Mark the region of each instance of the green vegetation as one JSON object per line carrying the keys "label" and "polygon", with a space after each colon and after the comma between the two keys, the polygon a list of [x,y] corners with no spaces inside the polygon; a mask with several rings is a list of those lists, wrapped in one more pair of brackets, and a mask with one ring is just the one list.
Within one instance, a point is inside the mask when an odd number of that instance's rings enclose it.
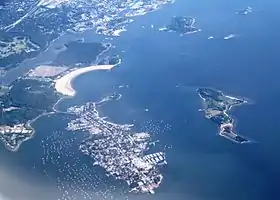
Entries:
{"label": "green vegetation", "polygon": [[215,90],[211,88],[199,88],[197,91],[198,94],[203,101],[203,102],[205,117],[209,119],[219,126],[220,130],[219,135],[220,135],[228,139],[237,143],[246,143],[250,142],[250,141],[243,137],[233,132],[233,125],[234,121],[227,113],[231,108],[232,106],[239,105],[240,105],[247,102],[244,100],[229,96],[223,94],[221,91]]}
{"label": "green vegetation", "polygon": [[33,57],[37,55],[40,50],[40,46],[36,44],[29,39],[29,37],[23,36],[7,36],[2,38],[2,40],[0,40],[0,63],[1,67],[5,65],[5,70],[16,67],[16,66],[24,60]]}
{"label": "green vegetation", "polygon": [[76,41],[65,44],[66,50],[60,52],[57,56],[57,57],[53,63],[53,65],[57,65],[68,66],[72,67],[76,65],[80,65],[83,66],[93,64],[101,53],[110,48],[110,45],[97,42],[88,43],[81,41]]}
{"label": "green vegetation", "polygon": [[9,93],[8,97],[13,107],[14,106],[21,107],[25,107],[33,109],[49,111],[52,109],[52,105],[57,101],[57,95],[54,90],[50,85],[50,82],[45,82],[32,79],[18,79],[11,89]]}
{"label": "green vegetation", "polygon": [[[56,103],[59,98],[58,94],[54,90],[51,86],[50,82],[46,82],[30,79],[17,79],[12,85],[11,90],[0,97],[0,101],[2,102],[2,109],[5,109],[9,111],[3,112],[1,121],[0,125],[7,125],[11,126],[15,124],[22,123],[26,123],[26,122],[35,118],[44,112],[48,112],[52,111],[52,106]],[[14,107],[18,109],[8,110],[10,107]]]}
{"label": "green vegetation", "polygon": [[20,36],[16,36],[12,38],[11,41],[0,41],[0,59],[2,59],[11,55],[15,54],[19,54],[23,52],[29,53],[30,52],[39,50],[40,48],[39,46],[32,42],[31,42],[29,38]]}
{"label": "green vegetation", "polygon": [[221,91],[215,90],[211,88],[199,88],[197,91],[199,95],[203,100],[205,114],[207,118],[212,119],[214,122],[219,124],[224,123],[231,123],[232,119],[226,114],[227,111],[231,109],[232,106],[239,105],[244,103],[247,101],[240,99],[224,95]]}

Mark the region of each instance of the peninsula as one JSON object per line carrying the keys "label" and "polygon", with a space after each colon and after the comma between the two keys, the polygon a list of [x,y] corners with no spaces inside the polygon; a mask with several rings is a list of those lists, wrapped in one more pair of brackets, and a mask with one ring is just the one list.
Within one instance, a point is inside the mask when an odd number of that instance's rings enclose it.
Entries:
{"label": "peninsula", "polygon": [[55,84],[55,88],[57,92],[62,94],[66,96],[75,96],[76,92],[73,88],[72,85],[72,80],[78,76],[82,74],[86,73],[90,71],[101,70],[108,70],[112,69],[115,65],[94,65],[96,66],[91,66],[82,68],[78,68],[73,70],[65,75],[61,77],[58,77],[55,81],[54,79]]}
{"label": "peninsula", "polygon": [[244,137],[240,135],[239,135],[233,131],[234,123],[234,119],[230,116],[228,115],[228,111],[234,106],[241,105],[245,103],[249,103],[246,100],[237,98],[236,97],[228,96],[224,94],[220,91],[210,88],[198,88],[197,91],[198,94],[202,100],[203,104],[203,109],[206,118],[211,120],[219,126],[219,135],[228,139],[236,143],[249,143],[250,141]]}
{"label": "peninsula", "polygon": [[[32,125],[39,117],[59,111],[54,110],[54,107],[64,95],[67,96],[75,96],[75,91],[72,87],[71,82],[74,78],[84,73],[95,70],[109,70],[116,65],[99,65],[80,68],[73,68],[69,69],[65,67],[49,66],[44,66],[38,66],[37,68],[33,69],[25,76],[20,78],[13,82],[10,88],[2,88],[2,94],[0,90],[0,110],[1,114],[0,123],[0,142],[1,140],[9,151],[17,151],[22,143],[32,138],[35,131]],[[119,98],[116,94],[109,98]]]}
{"label": "peninsula", "polygon": [[[50,63],[39,65],[14,81],[10,84],[6,86],[0,85],[0,110],[1,114],[0,121],[0,142],[1,140],[9,151],[17,151],[22,143],[32,138],[36,130],[31,126],[36,120],[42,116],[60,112],[54,108],[59,103],[61,99],[67,96],[71,97],[75,95],[75,91],[72,87],[71,83],[74,78],[89,71],[98,70],[108,70],[117,65],[110,64],[120,60],[120,57],[107,57],[110,62],[113,58],[112,62],[101,64],[103,65],[95,64],[98,60],[98,58],[103,59],[103,55],[112,45],[107,43],[106,44],[94,42],[92,43],[86,43],[82,41],[75,41],[65,45],[66,48],[58,54],[56,60]],[[78,47],[83,50],[83,56],[77,55],[74,47]],[[72,57],[69,61],[68,57]]]}
{"label": "peninsula", "polygon": [[2,141],[8,150],[13,151],[17,151],[21,144],[26,141],[33,137],[35,131],[31,124],[40,117],[53,111],[53,106],[61,97],[55,91],[51,86],[51,82],[47,79],[43,80],[32,77],[22,77],[14,81],[9,88],[3,89],[3,92],[0,96],[0,110],[1,114],[0,123],[0,141]]}

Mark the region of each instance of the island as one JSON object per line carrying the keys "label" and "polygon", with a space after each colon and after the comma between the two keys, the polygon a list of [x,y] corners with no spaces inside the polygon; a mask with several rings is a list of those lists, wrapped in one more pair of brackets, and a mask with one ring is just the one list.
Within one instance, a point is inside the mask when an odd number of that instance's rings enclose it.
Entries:
{"label": "island", "polygon": [[233,131],[234,127],[234,120],[230,115],[229,117],[228,113],[233,106],[238,106],[247,103],[249,103],[245,100],[223,94],[221,91],[211,88],[199,88],[198,87],[197,92],[199,96],[202,100],[203,106],[203,110],[207,119],[209,119],[219,126],[219,135],[228,139],[236,143],[247,143],[251,142],[250,140],[238,134]]}
{"label": "island", "polygon": [[167,26],[158,30],[162,31],[175,32],[182,34],[182,35],[194,33],[201,31],[201,29],[197,28],[195,25],[196,21],[194,17],[178,16],[174,16],[171,21],[171,23]]}
{"label": "island", "polygon": [[114,65],[116,66],[121,64],[121,57],[118,55],[114,55],[110,56],[107,56],[102,59],[99,63],[99,65]]}
{"label": "island", "polygon": [[248,6],[248,7],[242,10],[240,10],[236,11],[236,14],[241,15],[247,15],[247,14],[252,12],[253,11],[252,7]]}
{"label": "island", "polygon": [[114,94],[111,94],[107,96],[98,102],[95,104],[99,106],[102,104],[107,103],[107,101],[117,100],[121,99],[122,95],[117,93],[112,93]]}
{"label": "island", "polygon": [[237,36],[234,34],[230,34],[226,36],[225,35],[224,40],[228,40],[233,38]]}

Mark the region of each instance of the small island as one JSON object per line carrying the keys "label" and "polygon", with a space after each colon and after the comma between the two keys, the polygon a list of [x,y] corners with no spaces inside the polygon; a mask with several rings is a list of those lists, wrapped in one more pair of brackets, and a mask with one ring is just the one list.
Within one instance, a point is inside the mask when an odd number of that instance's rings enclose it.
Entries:
{"label": "small island", "polygon": [[174,16],[171,21],[171,23],[167,26],[158,30],[163,31],[176,32],[184,35],[187,34],[195,33],[201,31],[201,29],[197,28],[195,25],[196,21],[194,17],[176,16]]}
{"label": "small island", "polygon": [[120,55],[114,55],[110,56],[106,56],[97,64],[100,65],[113,65],[117,66],[121,64],[121,60],[122,62]]}
{"label": "small island", "polygon": [[251,142],[251,141],[240,135],[239,135],[233,131],[234,125],[234,119],[230,116],[228,115],[228,111],[234,106],[241,105],[248,102],[245,100],[223,94],[221,91],[210,88],[198,88],[197,91],[198,94],[202,100],[203,104],[203,109],[206,118],[211,120],[219,126],[219,135],[228,139],[236,143],[247,143]]}
{"label": "small island", "polygon": [[240,10],[236,11],[236,14],[241,15],[247,15],[247,14],[252,12],[252,7],[248,6],[248,7],[242,10]]}

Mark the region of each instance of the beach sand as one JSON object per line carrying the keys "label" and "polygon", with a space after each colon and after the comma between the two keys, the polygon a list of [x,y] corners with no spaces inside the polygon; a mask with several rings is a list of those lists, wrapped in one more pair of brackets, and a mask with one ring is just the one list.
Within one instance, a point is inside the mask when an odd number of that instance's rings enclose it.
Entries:
{"label": "beach sand", "polygon": [[115,65],[94,65],[96,66],[91,66],[77,69],[72,71],[65,75],[55,80],[55,87],[56,91],[64,95],[69,96],[75,96],[76,92],[73,88],[72,85],[72,80],[78,76],[82,74],[86,73],[90,71],[99,70],[108,70],[112,69]]}

